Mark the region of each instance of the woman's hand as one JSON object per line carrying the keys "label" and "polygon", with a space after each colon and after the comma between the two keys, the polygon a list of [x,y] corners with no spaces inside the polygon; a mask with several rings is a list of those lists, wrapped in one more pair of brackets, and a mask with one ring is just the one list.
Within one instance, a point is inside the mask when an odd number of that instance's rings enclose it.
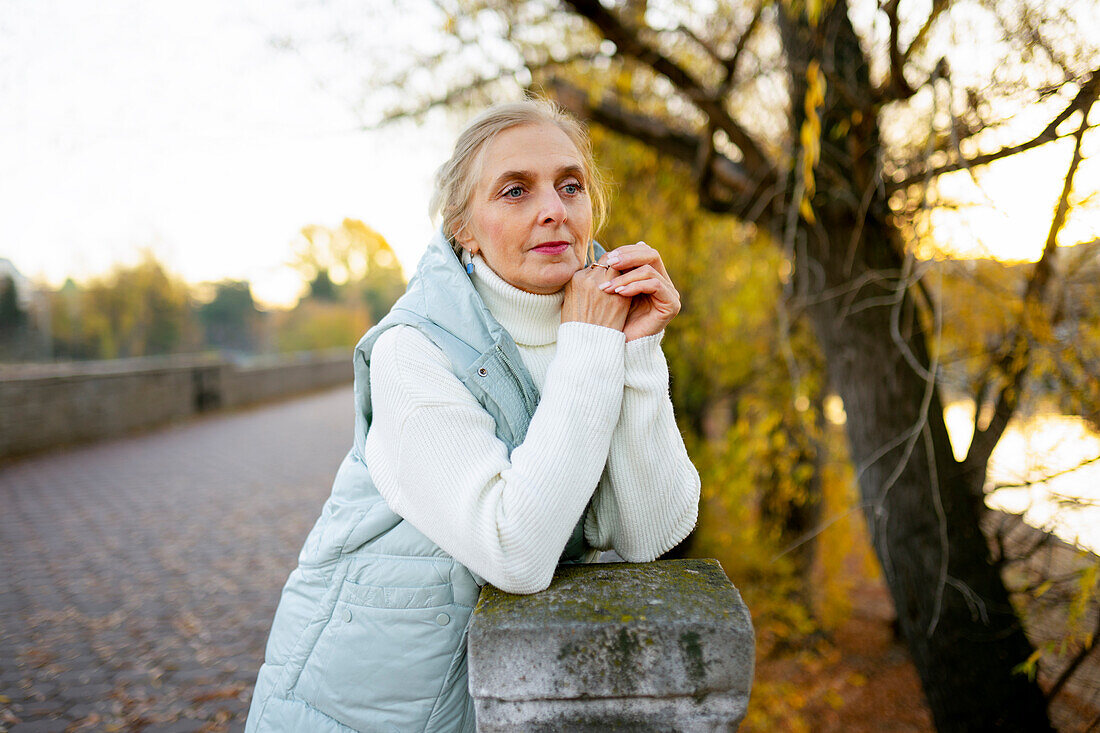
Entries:
{"label": "woman's hand", "polygon": [[631,306],[631,301],[612,292],[604,292],[599,285],[619,275],[619,271],[603,266],[591,266],[575,272],[570,282],[566,284],[561,314],[562,323],[575,321],[608,327],[622,332]]}
{"label": "woman's hand", "polygon": [[680,310],[681,305],[679,293],[674,286],[657,251],[642,241],[635,244],[622,246],[605,255],[599,262],[609,265],[608,276],[601,286],[602,291],[630,299],[630,307],[623,329],[628,341],[659,333]]}

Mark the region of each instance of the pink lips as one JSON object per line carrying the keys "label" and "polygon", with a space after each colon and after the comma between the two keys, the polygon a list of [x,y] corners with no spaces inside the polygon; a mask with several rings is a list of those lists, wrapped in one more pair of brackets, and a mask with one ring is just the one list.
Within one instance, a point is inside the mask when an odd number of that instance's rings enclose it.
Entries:
{"label": "pink lips", "polygon": [[552,255],[559,255],[566,251],[570,246],[568,242],[560,241],[558,242],[550,242],[539,245],[533,248],[533,251],[543,254]]}

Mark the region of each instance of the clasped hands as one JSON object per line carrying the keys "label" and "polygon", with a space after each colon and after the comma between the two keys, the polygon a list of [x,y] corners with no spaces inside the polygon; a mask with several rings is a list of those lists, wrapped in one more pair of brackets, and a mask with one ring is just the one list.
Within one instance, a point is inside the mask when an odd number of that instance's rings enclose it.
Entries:
{"label": "clasped hands", "polygon": [[659,333],[680,310],[680,297],[671,280],[657,251],[643,242],[620,247],[604,255],[597,264],[577,271],[566,286],[562,310],[562,322],[579,321],[621,330],[628,341]]}

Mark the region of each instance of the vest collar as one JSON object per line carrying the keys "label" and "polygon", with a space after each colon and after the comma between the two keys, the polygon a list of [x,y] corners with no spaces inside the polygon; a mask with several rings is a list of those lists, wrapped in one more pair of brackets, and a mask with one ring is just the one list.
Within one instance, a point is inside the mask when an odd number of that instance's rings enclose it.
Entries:
{"label": "vest collar", "polygon": [[427,319],[466,343],[478,352],[485,352],[491,349],[506,333],[493,316],[476,290],[449,241],[437,230],[420,260],[403,299],[412,299],[414,303],[403,303],[399,300],[394,308],[403,307]]}

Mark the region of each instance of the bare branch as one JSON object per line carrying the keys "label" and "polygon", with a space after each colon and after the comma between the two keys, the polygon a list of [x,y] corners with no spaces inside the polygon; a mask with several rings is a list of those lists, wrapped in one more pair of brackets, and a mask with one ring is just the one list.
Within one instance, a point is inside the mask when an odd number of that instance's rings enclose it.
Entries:
{"label": "bare branch", "polygon": [[711,174],[714,157],[716,153],[714,142],[715,128],[713,123],[708,123],[699,143],[693,165],[692,175],[701,197],[708,197],[712,178]]}
{"label": "bare branch", "polygon": [[[1028,141],[969,159],[962,159],[934,168],[918,169],[902,179],[889,182],[886,187],[890,193],[922,181],[927,177],[979,166],[1032,149],[1041,145],[1066,137],[1078,135],[1078,131],[1062,134],[1057,133],[1058,126],[1077,111],[1083,111],[1086,121],[1088,110],[1100,94],[1100,67],[1091,72],[1089,79],[1084,83],[1078,93],[1062,112],[1057,115],[1037,136]],[[1092,128],[1086,125],[1085,131]]]}
{"label": "bare branch", "polygon": [[1026,10],[1019,10],[1016,18],[1010,20],[1007,16],[1009,9],[1005,3],[987,2],[986,6],[993,12],[1001,28],[1008,37],[1016,33],[1021,33],[1030,47],[1041,49],[1053,64],[1059,67],[1067,81],[1072,79],[1074,75],[1070,69],[1070,65],[1064,57],[1047,41]]}
{"label": "bare branch", "polygon": [[[1012,367],[1011,363],[1006,363],[1001,366],[1008,367],[1009,378],[998,394],[991,419],[984,429],[977,425],[977,411],[975,417],[975,428],[967,454],[962,464],[968,474],[972,468],[974,476],[983,475],[990,456],[996,444],[1000,439],[1016,409],[1027,371],[1023,366]],[[1026,352],[1017,358],[1027,364],[1026,342],[1021,347]],[[980,485],[976,483],[975,488],[980,494]],[[1008,362],[1011,355],[1002,360]]]}
{"label": "bare branch", "polygon": [[674,30],[679,33],[687,37],[708,54],[712,59],[718,63],[723,64],[725,60],[709,42],[701,37],[690,28],[685,25],[681,24]]}
{"label": "bare branch", "polygon": [[[976,423],[981,406],[977,405],[974,434],[963,465],[976,472],[979,467],[984,468],[996,444],[1000,439],[1019,402],[1019,398],[1030,363],[1030,346],[1028,340],[1028,320],[1033,312],[1042,305],[1048,289],[1057,249],[1057,237],[1064,226],[1069,209],[1069,200],[1076,174],[1083,157],[1081,151],[1084,134],[1089,128],[1087,119],[1095,97],[1082,109],[1082,121],[1074,134],[1075,146],[1056,211],[1050,226],[1042,255],[1030,276],[1024,295],[1024,309],[1009,346],[999,360],[998,369],[1008,378],[997,397],[992,418],[984,430]],[[1093,78],[1100,81],[1100,73],[1094,73]]]}
{"label": "bare branch", "polygon": [[[708,210],[714,211],[721,208],[721,204],[711,192],[715,159],[717,152],[714,143],[714,137],[717,127],[713,121],[709,121],[699,146],[693,166],[693,175],[700,198],[701,205]],[[722,59],[715,54],[715,58],[722,64],[725,74],[716,93],[718,98],[723,99],[728,95],[736,79],[736,71],[742,54],[755,30],[759,25],[763,10],[763,3],[757,7],[752,18],[741,35],[734,51],[728,58]]]}
{"label": "bare branch", "polygon": [[413,107],[388,111],[375,126],[380,127],[395,121],[421,115],[434,108],[450,106],[476,91],[525,70],[534,75],[538,73],[567,66],[578,61],[590,61],[602,55],[601,51],[579,51],[561,59],[551,59],[537,63],[529,62],[520,67],[500,70],[496,74],[481,77],[448,91],[441,96],[423,102]]}
{"label": "bare branch", "polygon": [[735,80],[738,66],[749,41],[760,24],[765,5],[761,3],[757,7],[752,18],[742,34],[732,55],[722,63],[726,73],[719,90],[719,94],[724,98],[731,88]]}
{"label": "bare branch", "polygon": [[[888,182],[886,186],[889,194],[920,182],[927,176],[933,177],[960,170],[978,167],[1015,155],[1040,146],[1047,143],[1074,136],[1077,131],[1061,134],[1049,134],[1045,131],[1038,136],[1024,143],[1005,147],[991,153],[980,155],[970,159],[960,160],[938,167],[926,170],[919,170],[915,173],[899,180]],[[1086,131],[1092,129],[1096,126],[1089,126]]]}
{"label": "bare branch", "polygon": [[[586,91],[555,77],[548,84],[560,103],[578,117],[590,120],[617,132],[645,143],[659,152],[691,165],[695,162],[702,142],[698,136],[673,129],[660,120],[627,110],[611,101],[591,102]],[[709,174],[713,180],[729,190],[733,200],[724,204],[731,211],[740,206],[748,206],[756,199],[761,189],[759,183],[753,180],[742,165],[716,153],[711,158]]]}
{"label": "bare branch", "polygon": [[1039,483],[1049,481],[1058,477],[1070,474],[1095,463],[1100,462],[1100,455],[1079,462],[1077,465],[1056,472],[1043,475],[1041,479],[1036,481],[1026,481],[1014,483],[1008,483],[998,484],[994,487],[994,491],[1004,489],[1012,489],[1027,488]]}
{"label": "bare branch", "polygon": [[928,17],[908,47],[902,55],[901,60],[903,64],[908,63],[914,53],[921,50],[926,42],[930,31],[935,22],[943,12],[950,4],[949,0],[933,0],[932,7]]}
{"label": "bare branch", "polygon": [[727,134],[733,144],[741,150],[745,164],[753,173],[752,178],[761,179],[774,175],[774,167],[763,150],[742,126],[734,121],[716,94],[707,90],[701,82],[680,65],[640,39],[636,29],[629,28],[612,12],[597,0],[567,0],[568,4],[597,27],[604,37],[613,42],[621,53],[644,64],[665,77],[683,94],[713,121],[716,126]]}
{"label": "bare branch", "polygon": [[587,91],[557,77],[553,77],[548,81],[548,86],[562,105],[578,117],[591,120],[622,134],[636,139],[653,147],[660,152],[690,164],[694,157],[699,143],[697,136],[676,130],[653,118],[629,111],[608,101],[591,102]]}
{"label": "bare branch", "polygon": [[904,57],[900,48],[899,33],[900,24],[898,14],[899,0],[889,0],[884,8],[889,21],[890,31],[889,47],[890,77],[887,86],[893,98],[901,99],[911,97],[915,90],[907,84],[904,74]]}
{"label": "bare branch", "polygon": [[732,53],[725,57],[710,43],[685,25],[679,25],[676,30],[690,39],[701,48],[716,62],[724,69],[723,79],[715,95],[719,100],[727,95],[735,81],[737,68],[749,41],[760,24],[765,5],[759,3],[749,23],[742,32]]}

